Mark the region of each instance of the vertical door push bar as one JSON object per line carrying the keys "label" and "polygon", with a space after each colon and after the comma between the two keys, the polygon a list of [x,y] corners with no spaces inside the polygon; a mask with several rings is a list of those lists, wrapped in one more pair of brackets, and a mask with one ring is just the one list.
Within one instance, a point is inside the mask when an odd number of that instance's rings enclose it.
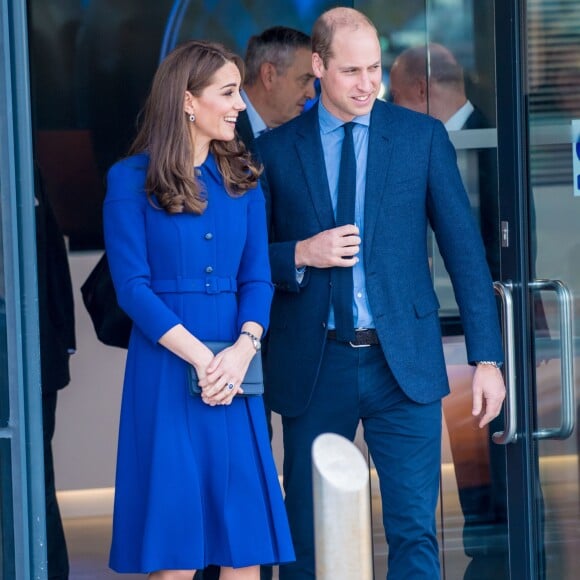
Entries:
{"label": "vertical door push bar", "polygon": [[517,441],[517,403],[516,396],[515,351],[514,314],[512,290],[512,282],[494,282],[494,290],[501,300],[502,312],[501,317],[505,356],[504,357],[504,376],[506,384],[506,396],[504,408],[504,431],[494,433],[491,437],[496,444],[504,445]]}
{"label": "vertical door push bar", "polygon": [[535,291],[546,290],[555,292],[557,297],[560,319],[561,379],[561,405],[560,426],[553,428],[542,428],[534,432],[534,439],[566,439],[573,433],[575,422],[575,394],[574,371],[573,334],[573,297],[567,286],[559,280],[537,280],[530,283],[530,288]]}
{"label": "vertical door push bar", "polygon": [[[553,291],[557,294],[560,319],[561,371],[561,418],[559,427],[538,429],[534,434],[535,439],[566,439],[573,433],[575,421],[575,395],[574,372],[573,337],[573,301],[571,292],[564,283],[558,280],[535,280],[528,285],[532,291]],[[504,445],[517,441],[517,401],[516,397],[514,324],[512,291],[513,287],[512,282],[494,282],[494,289],[501,299],[502,309],[502,328],[504,337],[506,394],[504,421],[504,431],[493,433],[493,442]]]}

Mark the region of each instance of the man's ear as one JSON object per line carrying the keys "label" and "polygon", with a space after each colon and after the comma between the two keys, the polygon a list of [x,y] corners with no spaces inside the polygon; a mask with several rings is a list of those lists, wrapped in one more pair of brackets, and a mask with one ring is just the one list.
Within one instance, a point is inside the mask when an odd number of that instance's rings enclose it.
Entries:
{"label": "man's ear", "polygon": [[314,75],[318,78],[322,78],[325,67],[323,61],[321,57],[318,53],[314,52],[312,55],[312,66]]}
{"label": "man's ear", "polygon": [[269,90],[272,86],[277,75],[276,68],[272,63],[268,62],[263,62],[260,67],[260,78],[265,88]]}
{"label": "man's ear", "polygon": [[414,82],[416,83],[417,94],[421,102],[426,102],[428,97],[428,90],[427,81],[424,79],[418,79]]}
{"label": "man's ear", "polygon": [[189,115],[194,114],[195,114],[194,99],[193,95],[188,91],[186,89],[184,99],[184,112]]}

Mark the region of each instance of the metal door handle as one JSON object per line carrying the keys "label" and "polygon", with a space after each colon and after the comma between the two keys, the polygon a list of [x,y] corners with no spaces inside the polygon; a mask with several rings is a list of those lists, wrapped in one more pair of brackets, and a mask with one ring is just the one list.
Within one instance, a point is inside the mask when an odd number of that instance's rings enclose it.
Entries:
{"label": "metal door handle", "polygon": [[517,406],[516,391],[514,314],[512,291],[512,282],[494,282],[494,289],[496,293],[500,298],[502,307],[502,325],[504,348],[504,377],[506,384],[506,397],[504,405],[504,431],[493,433],[492,438],[495,443],[505,445],[515,442],[517,438]]}
{"label": "metal door handle", "polygon": [[561,367],[561,405],[560,426],[555,428],[542,428],[533,433],[535,439],[566,439],[572,434],[575,424],[575,396],[574,373],[573,338],[573,319],[572,314],[573,304],[572,294],[566,285],[560,280],[537,280],[530,283],[529,287],[533,290],[551,290],[556,293],[558,300],[560,323]]}

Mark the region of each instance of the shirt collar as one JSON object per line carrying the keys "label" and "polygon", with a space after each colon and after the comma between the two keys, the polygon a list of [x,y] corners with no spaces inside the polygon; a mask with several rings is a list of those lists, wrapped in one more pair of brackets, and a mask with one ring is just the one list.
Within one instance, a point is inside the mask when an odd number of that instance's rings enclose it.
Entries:
{"label": "shirt collar", "polygon": [[[335,130],[345,124],[345,121],[339,119],[330,113],[324,106],[320,98],[318,102],[319,112],[319,118],[320,130],[322,134],[326,134]],[[370,113],[355,117],[352,121],[358,124],[364,125],[368,128],[370,124]]]}
{"label": "shirt collar", "polygon": [[474,107],[468,99],[465,104],[459,109],[449,118],[445,124],[446,131],[454,131],[461,130],[464,125],[471,114],[474,110]]}
{"label": "shirt collar", "polygon": [[251,102],[246,92],[242,89],[240,92],[240,96],[246,105],[246,110],[255,139],[263,132],[268,129],[266,124],[261,117]]}

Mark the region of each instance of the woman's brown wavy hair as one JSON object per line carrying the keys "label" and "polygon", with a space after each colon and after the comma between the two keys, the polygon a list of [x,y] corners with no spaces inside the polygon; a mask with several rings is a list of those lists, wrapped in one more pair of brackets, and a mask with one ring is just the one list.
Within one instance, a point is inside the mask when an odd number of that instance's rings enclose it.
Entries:
{"label": "woman's brown wavy hair", "polygon": [[[147,172],[145,188],[150,201],[154,195],[158,205],[169,213],[203,213],[207,205],[205,194],[193,171],[194,147],[189,128],[190,121],[184,110],[185,91],[197,97],[212,81],[215,74],[224,64],[231,62],[239,69],[242,80],[244,76],[244,64],[241,58],[218,43],[196,40],[182,43],[168,55],[159,66],[154,77],[151,91],[145,105],[142,122],[137,136],[130,149],[129,154],[147,152],[150,160]],[[242,142],[236,138],[229,142],[213,140],[210,144],[210,151],[214,155],[228,193],[233,196],[242,195],[257,184],[260,171],[254,164]]]}

